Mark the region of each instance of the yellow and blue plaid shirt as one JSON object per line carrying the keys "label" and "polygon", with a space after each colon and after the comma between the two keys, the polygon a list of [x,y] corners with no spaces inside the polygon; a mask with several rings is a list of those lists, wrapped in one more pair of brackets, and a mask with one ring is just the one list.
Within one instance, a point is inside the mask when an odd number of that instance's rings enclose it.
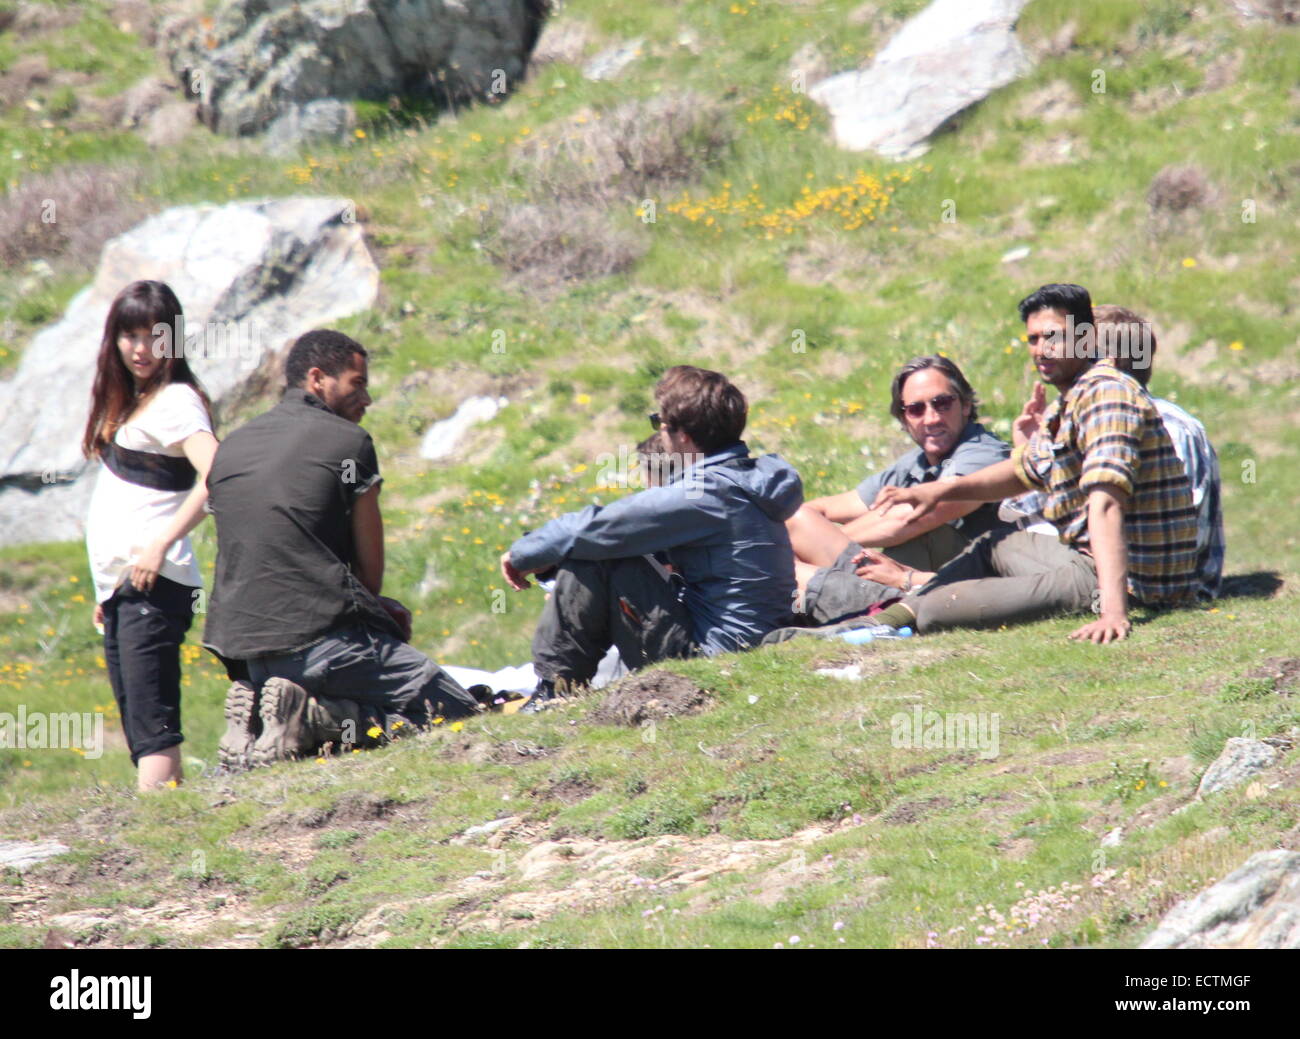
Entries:
{"label": "yellow and blue plaid shirt", "polygon": [[1045,490],[1044,516],[1057,528],[1062,542],[1081,550],[1089,550],[1088,495],[1093,488],[1109,486],[1123,493],[1129,591],[1137,601],[1153,605],[1193,600],[1197,585],[1197,513],[1193,504],[1187,474],[1151,398],[1134,378],[1118,370],[1111,359],[1102,359],[1086,371],[1069,390],[1049,406],[1035,436],[1012,453],[1018,477],[1027,488]]}

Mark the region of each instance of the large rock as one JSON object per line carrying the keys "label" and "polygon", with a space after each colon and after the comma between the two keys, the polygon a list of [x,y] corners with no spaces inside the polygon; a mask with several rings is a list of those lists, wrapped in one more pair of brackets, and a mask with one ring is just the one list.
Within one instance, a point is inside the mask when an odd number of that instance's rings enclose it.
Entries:
{"label": "large rock", "polygon": [[1256,853],[1239,869],[1191,899],[1181,902],[1166,915],[1157,928],[1142,944],[1143,949],[1193,948],[1245,948],[1300,949],[1300,853],[1282,850]]}
{"label": "large rock", "polygon": [[210,18],[198,13],[178,17],[163,26],[161,45],[175,75],[199,101],[199,118],[211,128],[227,135],[256,134],[295,109],[324,98],[387,101],[391,96],[427,98],[441,104],[455,104],[477,99],[497,100],[521,80],[548,7],[546,0],[298,0],[226,0]]}
{"label": "large rock", "polygon": [[185,310],[190,363],[216,404],[232,396],[258,368],[265,356],[304,331],[368,308],[378,292],[378,270],[367,249],[351,202],[335,198],[301,198],[172,208],[149,219],[105,245],[94,281],[73,299],[60,322],[39,332],[29,344],[12,379],[0,383],[0,545],[81,537],[92,474],[80,456],[80,444],[103,326],[113,297],[128,283],[139,278],[166,281],[177,294]]}
{"label": "large rock", "polygon": [[814,85],[809,95],[830,110],[836,142],[854,151],[871,150],[891,159],[910,159],[926,151],[925,139],[952,116],[1029,71],[1033,61],[1012,30],[1027,0],[936,0],[902,26],[867,69],[839,74]]}

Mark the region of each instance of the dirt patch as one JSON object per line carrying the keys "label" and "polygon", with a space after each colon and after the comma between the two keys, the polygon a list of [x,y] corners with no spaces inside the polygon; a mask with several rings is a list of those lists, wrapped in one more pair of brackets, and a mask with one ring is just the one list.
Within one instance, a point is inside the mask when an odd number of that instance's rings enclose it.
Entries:
{"label": "dirt patch", "polygon": [[1106,759],[1107,755],[1104,751],[1080,749],[1074,749],[1056,753],[1039,759],[1035,767],[1041,766],[1064,767],[1093,764]]}
{"label": "dirt patch", "polygon": [[24,2],[17,5],[16,9],[7,9],[3,15],[3,28],[10,29],[20,38],[28,38],[37,36],[70,26],[80,21],[83,12],[69,5],[58,5],[51,3]]}
{"label": "dirt patch", "polygon": [[966,754],[950,755],[929,761],[923,764],[911,766],[900,770],[896,773],[899,778],[904,778],[919,774],[925,774],[935,772],[949,764],[956,763],[966,766],[975,765],[981,760],[973,753]]}
{"label": "dirt patch", "polygon": [[1057,134],[1047,139],[1029,141],[1022,150],[1020,163],[1024,166],[1054,166],[1074,163],[1087,159],[1091,152],[1083,138],[1067,134]]}
{"label": "dirt patch", "polygon": [[499,742],[492,751],[490,759],[493,763],[509,765],[519,765],[542,759],[549,754],[549,749],[529,740],[513,739]]}
{"label": "dirt patch", "polygon": [[1292,695],[1300,682],[1300,658],[1287,658],[1275,657],[1267,660],[1260,666],[1248,672],[1244,677],[1248,679],[1257,679],[1272,680],[1274,687],[1274,691],[1280,695],[1287,696]]}
{"label": "dirt patch", "polygon": [[319,829],[328,824],[337,826],[346,824],[370,822],[385,819],[392,815],[400,805],[394,800],[359,791],[351,791],[342,795],[334,805],[317,807],[288,814],[277,819],[267,819],[267,825],[283,826],[286,822],[305,829]]}
{"label": "dirt patch", "polygon": [[564,804],[573,804],[586,799],[598,790],[597,785],[588,778],[577,776],[570,776],[563,779],[554,781],[545,787],[539,788],[531,792],[531,796],[544,800],[557,800]]}
{"label": "dirt patch", "polygon": [[1023,119],[1039,119],[1046,123],[1053,123],[1082,114],[1083,108],[1073,87],[1064,80],[1058,80],[1024,96],[1017,108],[1017,114]]}
{"label": "dirt patch", "polygon": [[1006,857],[1014,861],[1023,861],[1031,854],[1035,846],[1035,842],[1030,838],[1006,838],[998,844],[998,850]]}
{"label": "dirt patch", "polygon": [[602,704],[589,716],[589,720],[601,724],[615,724],[636,727],[649,720],[659,720],[700,712],[709,704],[710,695],[687,678],[668,671],[654,670],[633,675],[609,687]]}
{"label": "dirt patch", "polygon": [[883,821],[891,825],[899,825],[919,822],[936,812],[952,807],[954,802],[946,797],[940,796],[919,801],[901,803],[886,816]]}

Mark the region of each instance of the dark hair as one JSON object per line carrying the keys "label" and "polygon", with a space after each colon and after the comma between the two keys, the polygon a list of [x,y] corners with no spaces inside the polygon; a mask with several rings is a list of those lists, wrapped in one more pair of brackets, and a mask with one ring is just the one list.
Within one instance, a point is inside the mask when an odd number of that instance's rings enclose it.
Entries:
{"label": "dark hair", "polygon": [[[95,458],[123,424],[162,387],[172,383],[185,383],[193,388],[210,414],[210,400],[190,368],[186,355],[182,306],[172,289],[161,281],[141,280],[131,283],[119,292],[109,309],[97,359],[89,415],[82,442],[82,452],[87,459]],[[119,337],[143,329],[155,336],[155,354],[160,340],[166,344],[161,351],[162,363],[138,391],[118,347]]]}
{"label": "dark hair", "polygon": [[302,387],[311,368],[319,368],[326,376],[337,377],[347,369],[354,367],[354,356],[368,357],[367,351],[358,342],[338,331],[317,329],[303,334],[292,344],[285,361],[286,387]]}
{"label": "dark hair", "polygon": [[1020,319],[1025,322],[1032,314],[1045,309],[1058,310],[1072,317],[1076,329],[1087,330],[1092,327],[1094,320],[1090,295],[1084,287],[1068,283],[1053,283],[1042,286],[1020,301],[1018,308]]}
{"label": "dark hair", "polygon": [[720,373],[688,365],[670,367],[655,387],[655,396],[664,426],[685,431],[702,451],[710,453],[738,441],[743,433],[747,418],[747,402],[743,393]]}
{"label": "dark hair", "polygon": [[[1117,368],[1131,375],[1144,387],[1148,385],[1152,372],[1152,360],[1157,347],[1157,339],[1149,321],[1130,309],[1115,305],[1099,305],[1094,308],[1097,336],[1097,356],[1114,358]],[[1134,357],[1133,343],[1142,343],[1141,355]]]}
{"label": "dark hair", "polygon": [[973,422],[977,417],[978,399],[973,389],[957,365],[946,357],[934,355],[913,358],[899,369],[892,380],[890,414],[901,423],[903,419],[903,409],[902,394],[904,385],[910,376],[926,369],[935,369],[943,373],[949,380],[962,402],[971,406],[970,418]]}
{"label": "dark hair", "polygon": [[666,469],[671,463],[660,433],[657,431],[635,446],[635,452],[639,457],[647,487],[657,487],[666,482]]}

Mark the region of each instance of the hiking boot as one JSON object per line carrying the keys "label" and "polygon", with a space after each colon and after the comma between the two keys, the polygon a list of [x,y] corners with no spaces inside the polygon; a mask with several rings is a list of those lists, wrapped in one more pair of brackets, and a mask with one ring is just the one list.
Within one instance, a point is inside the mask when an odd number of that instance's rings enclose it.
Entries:
{"label": "hiking boot", "polygon": [[236,681],[231,685],[226,697],[224,711],[228,727],[218,743],[218,755],[220,765],[230,771],[242,771],[251,768],[251,754],[261,727],[258,712],[258,692],[252,685],[243,681]]}
{"label": "hiking boot", "polygon": [[531,697],[518,709],[517,714],[537,714],[547,709],[558,701],[560,697],[556,689],[556,683],[549,679],[540,679]]}
{"label": "hiking boot", "polygon": [[345,751],[364,744],[366,731],[371,725],[364,716],[360,705],[354,701],[344,699],[308,697],[316,709],[309,709],[308,715],[313,727],[312,738],[316,740],[323,753],[337,748]]}
{"label": "hiking boot", "polygon": [[[315,753],[324,742],[339,742],[342,735],[342,719],[336,722],[330,711],[301,687],[284,678],[269,678],[261,689],[260,712],[262,731],[252,749],[251,760],[253,767],[261,767]],[[332,701],[337,705],[351,701]]]}
{"label": "hiking boot", "polygon": [[577,697],[581,689],[585,689],[585,683],[581,684],[562,677],[552,679],[541,679],[530,698],[515,713],[524,714],[536,714],[565,702],[569,699]]}

